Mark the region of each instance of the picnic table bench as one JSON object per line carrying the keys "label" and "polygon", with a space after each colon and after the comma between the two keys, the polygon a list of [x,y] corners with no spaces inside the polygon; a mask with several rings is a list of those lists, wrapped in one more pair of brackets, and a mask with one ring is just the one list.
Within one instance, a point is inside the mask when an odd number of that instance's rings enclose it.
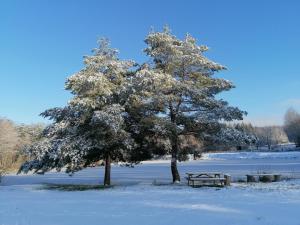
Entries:
{"label": "picnic table bench", "polygon": [[193,187],[202,186],[212,186],[210,185],[217,186],[226,186],[230,185],[231,177],[230,175],[221,173],[219,172],[200,172],[196,173],[186,173],[187,175],[186,180],[187,178],[188,184],[188,185]]}
{"label": "picnic table bench", "polygon": [[266,182],[275,182],[280,181],[281,177],[281,175],[279,174],[272,174],[263,173],[259,174],[248,174],[246,175],[247,179],[247,182],[259,182],[257,181]]}

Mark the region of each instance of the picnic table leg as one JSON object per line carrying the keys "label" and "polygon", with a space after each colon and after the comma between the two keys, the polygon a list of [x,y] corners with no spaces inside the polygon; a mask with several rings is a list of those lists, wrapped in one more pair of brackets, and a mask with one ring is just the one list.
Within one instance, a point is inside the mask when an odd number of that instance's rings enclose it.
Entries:
{"label": "picnic table leg", "polygon": [[255,176],[251,175],[246,175],[247,177],[247,182],[256,182]]}
{"label": "picnic table leg", "polygon": [[281,175],[277,174],[279,175],[275,174],[277,175],[274,175],[274,181],[277,182],[281,180]]}
{"label": "picnic table leg", "polygon": [[224,175],[225,180],[224,183],[225,186],[230,186],[231,180],[231,176],[229,175]]}

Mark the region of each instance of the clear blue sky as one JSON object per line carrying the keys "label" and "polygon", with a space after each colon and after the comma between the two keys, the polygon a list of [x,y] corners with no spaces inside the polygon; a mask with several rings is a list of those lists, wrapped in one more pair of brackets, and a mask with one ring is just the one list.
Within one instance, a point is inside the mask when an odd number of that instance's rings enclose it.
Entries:
{"label": "clear blue sky", "polygon": [[153,0],[149,1],[135,0],[104,1],[80,0],[44,0],[28,1],[0,0],[0,116],[6,117],[18,122],[30,123],[43,121],[38,114],[50,107],[63,106],[71,96],[64,89],[64,82],[66,78],[82,68],[82,56],[90,53],[91,49],[95,47],[97,38],[104,36],[110,38],[113,46],[120,49],[121,58],[131,58],[141,62],[146,59],[142,52],[145,45],[143,41],[152,26],[158,31],[167,23],[178,37],[183,37],[187,31],[197,38],[199,43],[207,45],[211,48],[207,56],[214,60],[227,66],[229,70],[219,75],[234,82],[237,88],[221,96],[232,104],[241,108],[249,113],[248,119],[258,124],[280,124],[285,111],[289,106],[293,106],[300,111],[300,1],[253,0],[249,1],[237,0],[187,0],[183,1],[169,0]]}

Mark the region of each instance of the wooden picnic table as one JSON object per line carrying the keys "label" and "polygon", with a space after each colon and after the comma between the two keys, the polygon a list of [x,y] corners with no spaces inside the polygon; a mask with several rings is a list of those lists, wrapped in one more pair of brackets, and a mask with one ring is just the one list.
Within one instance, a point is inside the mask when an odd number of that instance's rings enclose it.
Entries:
{"label": "wooden picnic table", "polygon": [[221,186],[225,186],[230,185],[231,176],[220,172],[196,172],[198,173],[192,172],[194,173],[188,172],[190,173],[186,173],[187,175],[186,179],[188,180],[188,185],[193,187],[200,186],[204,186],[205,184],[208,185],[206,184],[217,186],[215,185]]}
{"label": "wooden picnic table", "polygon": [[223,173],[217,172],[194,172],[192,173],[186,173],[188,177],[208,177],[213,178],[220,177],[224,174]]}

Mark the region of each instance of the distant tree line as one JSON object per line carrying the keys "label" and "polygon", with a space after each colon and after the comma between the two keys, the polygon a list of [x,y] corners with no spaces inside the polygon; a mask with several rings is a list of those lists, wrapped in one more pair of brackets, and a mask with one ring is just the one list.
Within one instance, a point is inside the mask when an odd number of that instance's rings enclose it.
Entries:
{"label": "distant tree line", "polygon": [[[242,130],[248,134],[251,134],[256,137],[256,141],[254,145],[257,148],[266,147],[269,149],[271,149],[279,144],[284,144],[290,142],[294,143],[298,148],[300,145],[300,115],[295,109],[291,108],[287,110],[284,119],[284,124],[281,126],[266,126],[256,127],[249,123],[240,123],[233,125],[238,129]],[[247,148],[252,145],[247,145],[242,148]]]}

